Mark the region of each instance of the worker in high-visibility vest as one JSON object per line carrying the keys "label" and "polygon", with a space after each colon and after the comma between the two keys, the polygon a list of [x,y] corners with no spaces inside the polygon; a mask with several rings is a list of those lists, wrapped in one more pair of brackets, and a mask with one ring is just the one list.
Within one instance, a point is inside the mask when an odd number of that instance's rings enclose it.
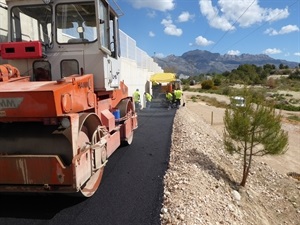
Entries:
{"label": "worker in high-visibility vest", "polygon": [[136,111],[139,111],[141,108],[140,100],[140,96],[139,89],[135,89],[137,90],[133,93],[133,98],[135,106]]}
{"label": "worker in high-visibility vest", "polygon": [[179,89],[174,90],[174,94],[177,108],[179,108],[179,107],[181,104],[181,99],[183,94],[182,90],[178,88]]}
{"label": "worker in high-visibility vest", "polygon": [[144,94],[146,102],[146,108],[149,109],[151,107],[152,95],[147,92],[144,93]]}
{"label": "worker in high-visibility vest", "polygon": [[168,110],[171,109],[173,102],[173,94],[169,91],[168,90],[166,94],[166,98],[168,105]]}

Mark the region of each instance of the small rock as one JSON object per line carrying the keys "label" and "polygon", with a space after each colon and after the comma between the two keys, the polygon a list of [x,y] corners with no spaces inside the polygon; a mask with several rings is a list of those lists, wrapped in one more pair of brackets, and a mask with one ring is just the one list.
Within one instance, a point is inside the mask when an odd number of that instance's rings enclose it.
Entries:
{"label": "small rock", "polygon": [[235,190],[233,190],[232,193],[233,196],[236,201],[240,201],[241,200],[241,196],[239,192]]}
{"label": "small rock", "polygon": [[234,210],[234,209],[233,205],[229,204],[227,205],[229,206],[227,206],[232,213]]}
{"label": "small rock", "polygon": [[183,221],[185,219],[185,215],[183,214],[179,214],[179,217],[178,218]]}
{"label": "small rock", "polygon": [[162,208],[161,211],[162,213],[166,214],[168,211],[168,209],[166,208]]}

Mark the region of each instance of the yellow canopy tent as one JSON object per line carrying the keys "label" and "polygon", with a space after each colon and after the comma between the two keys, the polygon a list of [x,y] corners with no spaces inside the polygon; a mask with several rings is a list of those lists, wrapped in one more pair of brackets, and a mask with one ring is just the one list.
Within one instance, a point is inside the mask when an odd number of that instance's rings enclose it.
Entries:
{"label": "yellow canopy tent", "polygon": [[167,83],[169,82],[176,81],[176,75],[173,73],[157,73],[155,74],[150,77],[150,81],[152,82],[161,83]]}

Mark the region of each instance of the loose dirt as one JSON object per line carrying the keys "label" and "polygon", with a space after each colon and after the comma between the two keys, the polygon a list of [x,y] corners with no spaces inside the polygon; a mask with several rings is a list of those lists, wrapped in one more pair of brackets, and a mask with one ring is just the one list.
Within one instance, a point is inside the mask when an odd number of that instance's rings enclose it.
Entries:
{"label": "loose dirt", "polygon": [[[283,119],[282,128],[289,133],[289,148],[285,155],[260,157],[255,158],[245,188],[241,187],[237,184],[241,181],[242,169],[242,161],[240,157],[228,154],[224,149],[222,139],[223,127],[223,117],[225,109],[210,106],[203,102],[194,102],[186,100],[186,106],[177,110],[173,126],[172,143],[169,166],[164,179],[165,185],[163,206],[161,212],[161,224],[206,224],[268,225],[291,224],[300,225],[300,181],[286,174],[291,172],[300,173],[300,123],[291,123],[288,119]],[[185,93],[185,97],[187,100],[190,93]],[[290,115],[286,111],[283,115]],[[300,116],[299,112],[295,114]]]}

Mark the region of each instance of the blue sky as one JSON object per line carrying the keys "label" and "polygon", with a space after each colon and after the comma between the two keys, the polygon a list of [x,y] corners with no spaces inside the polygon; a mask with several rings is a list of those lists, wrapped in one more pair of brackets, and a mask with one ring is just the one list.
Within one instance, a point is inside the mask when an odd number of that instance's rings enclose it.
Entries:
{"label": "blue sky", "polygon": [[159,57],[164,57],[172,54],[179,56],[188,51],[197,49],[210,51],[214,53],[239,55],[244,53],[255,54],[266,54],[273,58],[286,60],[300,63],[300,0],[115,0],[124,14],[120,19],[120,29],[137,41],[137,46],[151,56],[155,55]]}

